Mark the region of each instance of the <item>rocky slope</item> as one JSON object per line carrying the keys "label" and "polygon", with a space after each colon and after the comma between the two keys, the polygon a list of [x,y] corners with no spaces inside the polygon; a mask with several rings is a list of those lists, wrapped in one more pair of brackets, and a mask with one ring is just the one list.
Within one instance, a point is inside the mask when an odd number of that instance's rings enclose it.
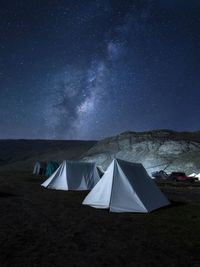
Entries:
{"label": "rocky slope", "polygon": [[157,170],[164,169],[168,172],[175,171],[184,171],[188,174],[193,172],[200,173],[200,132],[178,132],[166,130],[159,130],[161,131],[139,132],[126,132],[114,137],[107,138],[97,143],[81,158],[86,161],[95,161],[105,169],[106,169],[113,158],[118,158],[133,162],[138,162],[143,164],[149,173]]}
{"label": "rocky slope", "polygon": [[138,162],[142,163],[151,175],[151,172],[165,168],[166,172],[177,171],[184,171],[188,174],[195,172],[200,173],[200,132],[177,132],[165,130],[159,130],[161,131],[139,132],[126,132],[116,136],[104,139],[98,142],[94,141],[79,141],[25,140],[0,140],[0,170],[10,169],[15,170],[32,170],[35,161],[38,160],[46,161],[53,160],[60,162],[64,159],[69,159],[76,160],[81,158],[86,161],[94,161],[105,169],[109,165],[113,158],[118,158],[133,162]]}

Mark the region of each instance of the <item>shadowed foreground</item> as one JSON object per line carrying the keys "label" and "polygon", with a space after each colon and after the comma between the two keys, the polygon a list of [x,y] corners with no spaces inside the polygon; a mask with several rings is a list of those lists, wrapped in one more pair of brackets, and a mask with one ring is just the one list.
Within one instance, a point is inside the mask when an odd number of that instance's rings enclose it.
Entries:
{"label": "shadowed foreground", "polygon": [[57,191],[42,189],[39,184],[45,179],[31,176],[29,173],[15,172],[0,173],[0,266],[94,266],[183,266],[200,267],[200,187],[162,185],[161,189],[172,202],[172,206],[158,210],[150,214],[118,213],[110,213],[106,210],[98,210],[80,204],[88,192]]}

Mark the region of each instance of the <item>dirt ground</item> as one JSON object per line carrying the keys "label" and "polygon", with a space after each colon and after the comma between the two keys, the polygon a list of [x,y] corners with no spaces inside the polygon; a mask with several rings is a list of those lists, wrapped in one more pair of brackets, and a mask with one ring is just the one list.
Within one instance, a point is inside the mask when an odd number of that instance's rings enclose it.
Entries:
{"label": "dirt ground", "polygon": [[11,266],[25,267],[40,266],[44,267],[53,266],[142,266],[164,266],[168,267],[173,266],[200,267],[200,186],[189,186],[160,184],[160,188],[172,202],[171,206],[153,212],[149,214],[121,213],[111,213],[107,210],[99,210],[80,204],[88,192],[60,191],[42,189],[40,184],[45,178],[32,176],[29,172],[6,172],[0,174],[0,267]]}

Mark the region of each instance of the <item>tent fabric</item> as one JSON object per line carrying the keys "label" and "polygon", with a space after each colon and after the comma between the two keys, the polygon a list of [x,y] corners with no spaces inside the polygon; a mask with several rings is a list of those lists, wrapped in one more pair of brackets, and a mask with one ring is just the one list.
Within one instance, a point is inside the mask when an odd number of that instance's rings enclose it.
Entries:
{"label": "tent fabric", "polygon": [[49,177],[50,176],[54,173],[59,166],[60,165],[56,162],[51,161],[49,162],[48,163],[46,169],[45,176]]}
{"label": "tent fabric", "polygon": [[34,166],[33,173],[33,174],[40,175],[44,175],[46,171],[46,166],[47,164],[45,162],[37,161]]}
{"label": "tent fabric", "polygon": [[105,173],[101,179],[86,197],[83,202],[84,205],[89,205],[96,208],[108,208],[112,212],[142,212],[147,213],[159,208],[170,204],[167,199],[159,189],[155,183],[148,175],[145,169],[142,164],[128,162],[117,159],[112,161],[112,162]]}
{"label": "tent fabric", "polygon": [[53,189],[64,190],[91,190],[96,184],[99,181],[100,177],[97,170],[96,165],[95,163],[82,162],[78,161],[71,161],[65,160],[60,166],[42,185],[44,187]]}
{"label": "tent fabric", "polygon": [[198,178],[199,182],[200,180],[200,173],[198,174],[196,174],[195,177]]}
{"label": "tent fabric", "polygon": [[103,166],[97,166],[97,169],[100,177],[102,177],[103,176],[105,172],[103,168],[101,167]]}

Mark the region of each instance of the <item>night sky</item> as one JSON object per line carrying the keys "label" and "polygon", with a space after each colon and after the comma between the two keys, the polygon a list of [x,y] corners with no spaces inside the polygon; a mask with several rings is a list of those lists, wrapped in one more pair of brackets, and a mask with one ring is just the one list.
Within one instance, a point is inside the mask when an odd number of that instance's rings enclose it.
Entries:
{"label": "night sky", "polygon": [[0,138],[51,139],[98,139],[127,131],[142,131],[156,129],[169,129],[181,131],[191,131],[200,130],[200,0],[131,0],[73,0],[69,1],[33,0],[0,0]]}

